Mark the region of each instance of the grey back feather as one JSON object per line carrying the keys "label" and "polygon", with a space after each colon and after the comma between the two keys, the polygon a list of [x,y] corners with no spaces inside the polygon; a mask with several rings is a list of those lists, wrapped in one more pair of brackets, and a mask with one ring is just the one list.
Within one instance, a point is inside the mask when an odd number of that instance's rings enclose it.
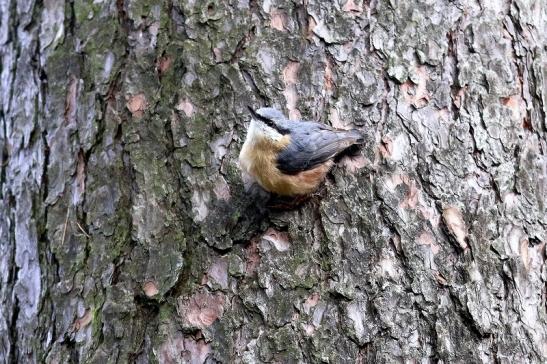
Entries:
{"label": "grey back feather", "polygon": [[278,168],[285,173],[298,173],[298,172],[311,169],[333,158],[338,154],[352,145],[363,143],[363,137],[362,133],[356,130],[343,131],[334,129],[326,125],[314,122],[300,121],[292,121],[284,119],[282,127],[290,130],[291,142],[278,156]]}

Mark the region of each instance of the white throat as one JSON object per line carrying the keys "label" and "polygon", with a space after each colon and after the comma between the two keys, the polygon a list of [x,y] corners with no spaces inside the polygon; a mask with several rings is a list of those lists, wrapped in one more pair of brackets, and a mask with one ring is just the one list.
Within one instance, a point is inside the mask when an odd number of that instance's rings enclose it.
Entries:
{"label": "white throat", "polygon": [[252,119],[247,132],[246,142],[255,140],[258,137],[264,137],[278,141],[284,136],[273,128],[260,121]]}
{"label": "white throat", "polygon": [[253,150],[257,141],[264,138],[279,141],[284,136],[276,130],[259,121],[252,119],[247,131],[247,135],[239,156],[240,165],[245,172],[249,172],[254,162]]}

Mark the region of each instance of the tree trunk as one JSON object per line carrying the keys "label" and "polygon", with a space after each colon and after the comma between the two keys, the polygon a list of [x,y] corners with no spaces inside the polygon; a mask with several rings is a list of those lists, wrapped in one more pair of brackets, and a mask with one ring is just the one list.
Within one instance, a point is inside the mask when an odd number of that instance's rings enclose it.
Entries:
{"label": "tree trunk", "polygon": [[[294,363],[432,362],[541,362],[547,360],[545,243],[547,238],[547,90],[547,6],[544,1],[524,0],[473,1],[249,0],[214,1],[88,0],[0,0],[0,362],[179,363]],[[276,106],[293,118],[313,119],[340,128],[358,127],[367,133],[367,143],[355,156],[343,158],[327,179],[323,188],[299,208],[280,212],[267,209],[262,193],[248,193],[236,161],[250,117],[247,107]]]}

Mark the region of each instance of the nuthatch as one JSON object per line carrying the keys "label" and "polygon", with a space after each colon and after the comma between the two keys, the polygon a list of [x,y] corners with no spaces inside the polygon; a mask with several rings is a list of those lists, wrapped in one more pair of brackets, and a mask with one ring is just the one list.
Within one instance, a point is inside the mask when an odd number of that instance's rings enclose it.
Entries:
{"label": "nuthatch", "polygon": [[273,108],[262,108],[255,111],[251,110],[253,117],[247,132],[247,136],[239,156],[240,165],[249,174],[267,191],[284,196],[306,195],[317,189],[334,163],[332,159],[350,146],[364,143],[363,134],[357,130],[337,130],[329,126],[317,122],[288,120],[280,111]]}

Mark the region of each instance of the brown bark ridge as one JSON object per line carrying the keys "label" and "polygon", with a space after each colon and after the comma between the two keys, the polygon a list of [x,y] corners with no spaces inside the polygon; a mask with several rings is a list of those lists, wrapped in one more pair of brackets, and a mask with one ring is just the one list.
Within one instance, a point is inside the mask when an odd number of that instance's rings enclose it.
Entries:
{"label": "brown bark ridge", "polygon": [[[0,13],[0,362],[13,363],[228,363],[501,362],[543,362],[547,361],[545,248],[547,219],[547,86],[547,2],[535,0],[457,1],[272,0],[182,1],[123,0],[111,1],[1,0]],[[246,107],[275,106],[294,118],[314,119],[341,128],[358,127],[368,134],[367,144],[356,156],[344,158],[331,173],[322,191],[299,208],[282,212],[265,209],[265,195],[246,191],[236,159],[250,118]]]}

